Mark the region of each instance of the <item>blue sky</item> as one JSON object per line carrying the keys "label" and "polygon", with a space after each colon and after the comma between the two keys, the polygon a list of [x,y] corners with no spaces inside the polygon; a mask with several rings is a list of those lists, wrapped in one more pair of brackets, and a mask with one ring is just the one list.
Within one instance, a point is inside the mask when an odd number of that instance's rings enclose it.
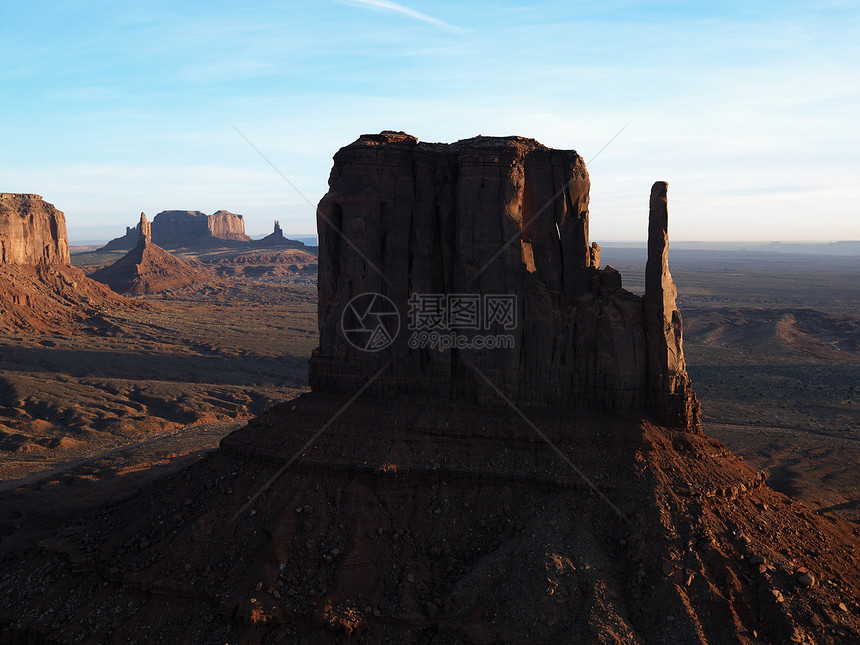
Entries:
{"label": "blue sky", "polygon": [[[480,134],[530,136],[553,148],[574,148],[587,160],[592,182],[591,233],[596,242],[645,239],[648,193],[653,180],[669,181],[671,237],[676,240],[860,240],[860,9],[856,2],[717,2],[705,7],[685,2],[450,2],[363,0],[300,2],[4,2],[0,6],[0,191],[36,192],[65,212],[72,239],[118,235],[144,211],[151,216],[164,209],[229,210],[244,214],[249,233],[269,232],[275,218],[289,234],[315,232],[314,209],[257,154],[230,124],[237,126],[314,205],[326,191],[332,154],[362,133],[402,129],[425,141],[451,141]],[[591,158],[627,123],[626,129],[595,158]]]}

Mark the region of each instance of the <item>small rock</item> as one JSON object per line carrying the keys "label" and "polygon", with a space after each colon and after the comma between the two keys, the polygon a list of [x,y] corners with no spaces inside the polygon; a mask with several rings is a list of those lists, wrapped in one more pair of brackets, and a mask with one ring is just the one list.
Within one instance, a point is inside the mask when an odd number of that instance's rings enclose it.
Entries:
{"label": "small rock", "polygon": [[819,618],[815,615],[813,615],[810,620],[810,622],[813,626],[820,627],[823,625],[823,624]]}
{"label": "small rock", "polygon": [[261,590],[263,585],[262,581],[259,581],[255,588],[255,591],[259,591]]}
{"label": "small rock", "polygon": [[847,613],[848,611],[848,609],[846,605],[842,602],[841,602],[839,603],[838,604],[838,608],[842,611]]}
{"label": "small rock", "polygon": [[803,573],[805,574],[800,575],[798,579],[801,584],[808,587],[809,587],[815,584],[815,577],[808,573]]}

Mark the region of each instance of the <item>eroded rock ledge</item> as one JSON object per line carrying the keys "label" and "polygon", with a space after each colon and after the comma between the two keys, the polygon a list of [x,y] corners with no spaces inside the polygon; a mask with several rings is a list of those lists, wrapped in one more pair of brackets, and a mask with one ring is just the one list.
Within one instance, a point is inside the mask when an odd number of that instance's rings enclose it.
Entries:
{"label": "eroded rock ledge", "polygon": [[[379,394],[423,393],[497,403],[496,388],[519,405],[601,409],[619,412],[650,412],[664,424],[691,429],[699,428],[699,408],[684,366],[681,317],[675,306],[675,290],[666,259],[667,237],[666,183],[658,182],[652,191],[646,292],[644,299],[621,288],[621,276],[612,267],[599,268],[599,249],[588,237],[589,178],[583,159],[574,151],[549,149],[531,138],[480,136],[450,144],[424,143],[405,133],[387,132],[363,136],[335,154],[328,192],[317,209],[320,244],[319,297],[320,344],[310,360],[310,382],[315,391],[354,392],[372,380],[368,389]],[[512,336],[510,349],[438,348],[410,346],[411,295],[506,295],[515,297],[516,321],[511,329],[499,322],[454,330],[469,343],[477,336]],[[391,344],[373,353],[356,348],[344,335],[341,321],[350,300],[364,293],[384,294],[399,311],[401,328]],[[361,324],[374,325],[373,316]]]}

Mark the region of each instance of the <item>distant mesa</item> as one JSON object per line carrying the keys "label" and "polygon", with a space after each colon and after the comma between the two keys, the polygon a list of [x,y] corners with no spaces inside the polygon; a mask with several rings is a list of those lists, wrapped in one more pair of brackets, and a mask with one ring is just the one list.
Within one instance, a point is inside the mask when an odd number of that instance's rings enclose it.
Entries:
{"label": "distant mesa", "polygon": [[[405,133],[387,132],[364,136],[336,153],[327,194],[318,206],[320,343],[310,361],[310,383],[315,391],[354,392],[385,368],[369,387],[380,394],[416,393],[462,397],[478,402],[497,402],[496,388],[518,405],[597,409],[617,412],[650,411],[665,425],[694,429],[699,427],[699,407],[684,366],[681,317],[675,305],[675,287],[667,263],[667,184],[657,181],[651,192],[646,292],[643,298],[621,288],[621,275],[610,267],[600,268],[599,246],[589,242],[589,179],[583,159],[574,151],[549,149],[534,140],[520,137],[477,137],[450,144],[424,143]],[[418,337],[407,331],[372,353],[345,342],[339,324],[350,301],[365,293],[380,293],[393,303],[404,321],[420,314],[421,296],[448,318],[427,331],[453,332],[470,346],[438,349],[410,345]],[[514,302],[510,322],[498,320],[449,327],[453,296],[485,305],[488,297],[507,296]],[[486,335],[513,339],[508,349],[477,347],[470,339]]]}
{"label": "distant mesa", "polygon": [[[171,210],[158,213],[151,223],[152,241],[157,245],[168,248],[207,248],[223,244],[250,242],[251,238],[245,234],[244,217],[222,209],[208,216],[200,211],[189,211]],[[133,249],[139,238],[137,227],[127,227],[125,235],[113,240],[97,251],[104,252]]]}
{"label": "distant mesa", "polygon": [[115,263],[96,271],[90,275],[92,279],[107,285],[116,293],[135,295],[156,293],[170,289],[174,289],[193,284],[204,277],[189,265],[163,249],[152,241],[152,225],[141,212],[140,221],[135,230],[138,239],[135,247]]}

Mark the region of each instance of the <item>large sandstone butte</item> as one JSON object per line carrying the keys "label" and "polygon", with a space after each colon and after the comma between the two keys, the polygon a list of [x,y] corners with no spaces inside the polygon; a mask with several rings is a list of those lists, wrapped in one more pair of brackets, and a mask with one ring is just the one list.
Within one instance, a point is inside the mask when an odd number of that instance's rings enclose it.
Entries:
{"label": "large sandstone butte", "polygon": [[[375,392],[349,370],[341,381],[316,354],[316,390],[279,405],[223,439],[218,450],[124,502],[103,507],[40,541],[39,547],[9,555],[0,571],[0,640],[3,644],[146,641],[165,643],[686,643],[840,643],[860,640],[860,578],[856,567],[860,538],[858,525],[817,513],[765,486],[764,477],[688,421],[672,428],[602,411],[605,406],[632,415],[635,398],[623,399],[617,369],[601,366],[611,393],[590,408],[532,404],[515,412],[510,399],[449,391],[410,375],[403,355],[392,353],[390,367],[416,388],[403,393],[403,380],[385,380],[390,391]],[[617,273],[597,269],[596,255],[582,238],[573,247],[589,251],[572,273],[571,301],[587,320],[593,306],[612,320],[588,341],[601,346],[607,331],[655,347],[650,355],[635,355],[636,374],[647,374],[657,413],[683,373],[671,282],[665,267],[665,184],[653,192],[649,289],[645,301],[621,296]],[[384,149],[421,146],[403,135],[382,134],[346,148],[337,161],[324,207],[347,224],[361,251],[374,251],[375,231],[388,230],[395,249],[380,253],[395,285],[438,246],[397,246],[409,237],[396,230],[413,222],[388,219],[373,200],[414,199],[412,168],[427,168],[423,157],[414,164],[386,165]],[[328,236],[319,256],[329,282],[321,284],[322,349],[339,330],[332,302],[376,281],[367,265]],[[554,275],[545,265],[560,243],[539,247],[540,236],[528,234],[518,255],[500,255],[511,275],[505,289],[546,288],[532,275]],[[502,220],[479,231],[466,220],[450,229],[448,252],[492,254],[505,241]],[[350,185],[354,201],[335,196],[344,158],[375,142],[383,153],[377,164],[367,155],[366,177]],[[548,151],[525,139],[480,140],[485,149],[520,147],[563,161],[559,171],[582,167],[575,154]],[[473,276],[479,267],[444,256],[433,264],[441,281],[453,265]],[[431,204],[437,186],[451,186],[445,163],[433,181],[420,182]],[[484,211],[494,213],[507,192],[485,194]],[[523,325],[556,318],[540,310],[523,318]],[[378,192],[373,168],[388,178],[391,192]],[[505,366],[483,361],[474,367],[503,376]],[[554,334],[545,344],[521,337],[530,347],[550,349],[559,341]],[[468,380],[453,380],[442,366],[438,377],[465,390]],[[562,378],[567,364],[538,363]],[[482,175],[483,164],[474,164],[466,176]],[[613,314],[612,301],[634,304]],[[509,393],[531,384],[513,380]],[[497,165],[498,187],[508,181]],[[585,230],[582,216],[571,237]],[[485,280],[505,279],[496,269]],[[347,214],[350,203],[365,216]],[[532,327],[531,335],[556,332]],[[457,148],[430,146],[429,153]]]}
{"label": "large sandstone butte", "polygon": [[107,307],[134,306],[103,286],[87,278],[82,271],[71,266],[64,214],[38,195],[26,194],[0,193],[0,331],[22,330],[59,332],[68,323],[82,321],[100,314]]}
{"label": "large sandstone butte", "polygon": [[136,230],[138,237],[136,246],[116,262],[91,274],[90,278],[107,285],[117,293],[134,295],[158,293],[166,290],[179,288],[199,282],[203,277],[199,272],[160,247],[152,241],[151,224],[142,212],[141,218]]}
{"label": "large sandstone butte", "polygon": [[[151,223],[152,239],[157,245],[168,248],[188,247],[193,248],[203,248],[227,242],[250,242],[251,238],[245,234],[243,216],[224,210],[220,210],[210,215],[197,211],[170,210],[158,213]],[[127,227],[126,234],[122,237],[113,240],[98,251],[130,250],[136,246],[138,239],[138,227]]]}
{"label": "large sandstone butte", "polygon": [[[354,392],[384,366],[385,370],[370,386],[378,393],[431,392],[435,394],[495,401],[495,387],[520,405],[602,409],[615,412],[650,411],[665,425],[693,428],[699,426],[699,408],[686,373],[681,342],[681,317],[675,306],[675,287],[667,265],[666,183],[658,182],[652,190],[646,288],[644,299],[621,288],[621,277],[612,267],[599,268],[599,246],[589,243],[588,213],[590,181],[583,160],[576,152],[548,149],[532,139],[477,137],[448,145],[423,143],[404,133],[387,132],[362,137],[336,154],[328,192],[317,209],[320,240],[319,299],[320,346],[311,359],[310,380],[314,390]],[[409,304],[414,294],[464,295],[481,298],[490,295],[512,295],[516,304],[514,329],[497,324],[455,331],[466,340],[478,335],[513,336],[511,349],[412,349],[407,324],[417,309]],[[391,346],[369,353],[346,340],[340,322],[350,300],[368,292],[385,295],[400,313],[401,329]]]}
{"label": "large sandstone butte", "polygon": [[70,257],[64,214],[52,205],[43,201],[41,196],[33,194],[0,193],[0,264],[33,265],[69,265]]}

